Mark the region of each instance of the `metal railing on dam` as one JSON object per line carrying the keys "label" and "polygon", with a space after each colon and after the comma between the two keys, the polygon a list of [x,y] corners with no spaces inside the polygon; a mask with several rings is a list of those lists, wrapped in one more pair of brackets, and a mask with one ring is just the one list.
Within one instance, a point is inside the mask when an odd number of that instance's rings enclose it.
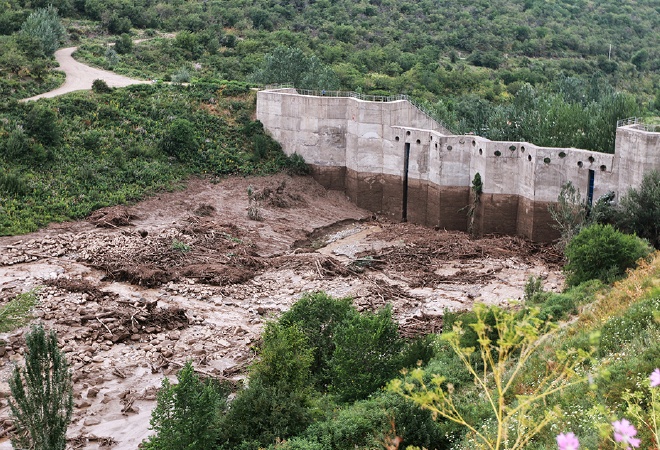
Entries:
{"label": "metal railing on dam", "polygon": [[634,126],[635,129],[637,129],[649,132],[660,132],[660,124],[653,124],[644,122],[644,118],[634,117],[623,119],[617,121],[617,128],[624,126]]}

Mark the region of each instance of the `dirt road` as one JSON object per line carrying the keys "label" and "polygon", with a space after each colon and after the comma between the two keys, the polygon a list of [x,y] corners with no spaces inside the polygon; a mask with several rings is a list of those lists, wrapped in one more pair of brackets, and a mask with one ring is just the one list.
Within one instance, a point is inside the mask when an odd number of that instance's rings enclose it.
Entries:
{"label": "dirt road", "polygon": [[94,68],[81,63],[75,60],[72,55],[78,47],[68,47],[56,51],[55,56],[60,66],[59,70],[63,71],[66,76],[65,83],[57,89],[25,99],[20,100],[25,102],[42,98],[49,98],[80,90],[87,90],[91,89],[93,80],[100,79],[104,81],[111,87],[122,87],[135,84],[148,83],[148,81],[129,78],[112,72]]}
{"label": "dirt road", "polygon": [[[312,178],[281,175],[255,178],[233,177],[214,184],[206,180],[190,179],[187,190],[160,194],[130,207],[114,207],[94,212],[87,221],[56,224],[30,235],[0,238],[0,307],[20,292],[36,288],[39,298],[32,317],[56,331],[73,371],[75,408],[68,434],[70,448],[132,450],[149,434],[149,418],[163,376],[172,377],[189,358],[199,372],[235,380],[251,362],[264,323],[287,310],[303,293],[323,290],[336,297],[350,296],[360,310],[374,310],[390,303],[404,336],[441,331],[444,310],[468,309],[477,301],[496,305],[521,297],[528,276],[543,277],[546,290],[561,290],[562,278],[553,250],[515,237],[487,237],[476,241],[463,233],[439,231],[409,224],[381,221],[350,203],[342,193],[323,189]],[[7,436],[9,423],[7,379],[14,363],[23,363],[25,326],[11,333],[0,333],[0,450],[11,449]],[[248,219],[248,186],[259,200],[261,222]]]}

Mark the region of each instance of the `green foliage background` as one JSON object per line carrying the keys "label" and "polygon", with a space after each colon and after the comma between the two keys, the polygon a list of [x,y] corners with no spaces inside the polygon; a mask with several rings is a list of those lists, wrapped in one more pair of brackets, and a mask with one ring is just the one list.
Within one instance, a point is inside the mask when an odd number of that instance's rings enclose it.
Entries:
{"label": "green foliage background", "polygon": [[[251,120],[255,105],[255,94],[244,84],[234,82],[198,83],[193,86],[140,85],[105,93],[81,92],[64,97],[26,104],[11,102],[0,103],[0,235],[23,233],[35,230],[51,222],[80,218],[101,207],[135,201],[150,193],[175,189],[190,175],[224,176],[230,174],[250,174],[271,173],[287,166],[289,161],[276,143],[264,134],[262,127]],[[255,152],[255,141],[262,143],[259,152]]]}

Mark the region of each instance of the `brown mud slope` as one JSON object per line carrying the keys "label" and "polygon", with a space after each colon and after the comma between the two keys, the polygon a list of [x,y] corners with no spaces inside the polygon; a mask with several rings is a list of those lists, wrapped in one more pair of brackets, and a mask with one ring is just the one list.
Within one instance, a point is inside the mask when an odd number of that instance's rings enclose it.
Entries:
{"label": "brown mud slope", "polygon": [[[34,234],[0,239],[0,307],[18,293],[37,288],[39,300],[32,317],[56,330],[74,373],[75,412],[69,431],[71,448],[134,449],[148,435],[149,417],[163,376],[172,376],[189,359],[201,374],[232,379],[240,378],[252,358],[264,322],[286,310],[305,292],[324,290],[335,296],[351,296],[359,309],[376,309],[390,303],[403,333],[408,336],[441,330],[444,310],[468,309],[476,301],[497,304],[520,298],[529,275],[543,277],[546,289],[560,289],[559,257],[549,248],[512,237],[489,237],[475,241],[462,234],[382,221],[353,205],[340,193],[326,191],[310,178],[280,175],[260,178],[230,178],[216,184],[203,180],[191,180],[184,191],[161,194],[133,206],[107,208],[96,212],[86,221],[53,225]],[[0,336],[0,449],[11,449],[6,435],[11,431],[7,401],[7,379],[14,363],[23,362],[25,327]],[[249,220],[249,207],[252,213],[263,220]]]}

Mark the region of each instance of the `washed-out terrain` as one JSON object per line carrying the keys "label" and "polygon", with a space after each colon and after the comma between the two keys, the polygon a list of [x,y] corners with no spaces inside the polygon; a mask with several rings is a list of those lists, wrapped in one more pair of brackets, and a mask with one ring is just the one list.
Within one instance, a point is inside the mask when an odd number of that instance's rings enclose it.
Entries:
{"label": "washed-out terrain", "polygon": [[[559,257],[552,247],[533,244],[517,237],[489,237],[473,240],[463,233],[432,229],[404,223],[391,223],[353,205],[339,192],[325,190],[310,178],[279,175],[255,178],[229,178],[218,183],[193,179],[185,190],[162,194],[129,207],[114,207],[98,211],[85,221],[59,224],[29,235],[0,238],[0,306],[19,293],[37,288],[39,300],[33,312],[34,319],[55,330],[73,370],[75,409],[69,432],[71,448],[135,449],[149,433],[149,418],[163,376],[172,376],[190,358],[201,374],[238,380],[253,359],[263,324],[291,306],[305,292],[323,290],[335,296],[351,296],[359,309],[377,309],[390,303],[402,333],[409,336],[441,330],[443,311],[469,309],[474,302],[501,304],[522,298],[523,288],[530,275],[543,277],[545,289],[560,290],[562,282]],[[0,335],[0,449],[12,448],[6,435],[10,429],[7,380],[15,363],[23,363],[24,328]],[[250,205],[247,192],[249,187],[257,200]],[[250,210],[262,220],[247,218]]]}

